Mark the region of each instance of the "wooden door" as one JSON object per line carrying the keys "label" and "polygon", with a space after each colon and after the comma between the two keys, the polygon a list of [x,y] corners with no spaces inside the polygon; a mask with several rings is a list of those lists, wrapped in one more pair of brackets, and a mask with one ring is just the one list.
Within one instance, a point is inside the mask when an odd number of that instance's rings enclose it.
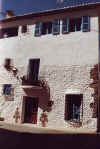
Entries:
{"label": "wooden door", "polygon": [[37,120],[38,108],[38,98],[29,97],[28,96],[26,100],[25,98],[25,108],[24,121],[26,123],[30,123],[37,124]]}

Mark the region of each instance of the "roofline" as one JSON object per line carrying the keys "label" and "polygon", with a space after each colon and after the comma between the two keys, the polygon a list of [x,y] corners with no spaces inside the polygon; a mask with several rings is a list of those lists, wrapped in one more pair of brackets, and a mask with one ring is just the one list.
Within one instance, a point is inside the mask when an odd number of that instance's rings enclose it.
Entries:
{"label": "roofline", "polygon": [[3,23],[4,24],[8,22],[11,22],[19,20],[28,19],[44,16],[48,16],[51,15],[51,12],[53,16],[54,15],[59,13],[63,13],[67,11],[69,12],[82,10],[85,9],[92,9],[99,8],[100,6],[100,2],[95,2],[97,3],[85,4],[77,6],[67,7],[55,9],[43,11],[32,13],[22,15],[14,16],[13,17],[2,20],[0,20],[1,25]]}

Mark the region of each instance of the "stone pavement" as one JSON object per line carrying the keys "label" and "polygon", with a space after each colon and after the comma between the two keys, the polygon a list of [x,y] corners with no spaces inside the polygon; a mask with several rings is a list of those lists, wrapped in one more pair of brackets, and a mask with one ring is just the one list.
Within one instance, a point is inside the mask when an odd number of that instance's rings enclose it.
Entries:
{"label": "stone pavement", "polygon": [[35,126],[37,125],[31,124],[13,124],[2,122],[0,122],[0,129],[3,129],[11,131],[21,132],[28,133],[43,134],[83,134],[81,133],[86,134],[96,134],[96,130],[92,129],[80,128],[50,128],[44,127],[46,128]]}

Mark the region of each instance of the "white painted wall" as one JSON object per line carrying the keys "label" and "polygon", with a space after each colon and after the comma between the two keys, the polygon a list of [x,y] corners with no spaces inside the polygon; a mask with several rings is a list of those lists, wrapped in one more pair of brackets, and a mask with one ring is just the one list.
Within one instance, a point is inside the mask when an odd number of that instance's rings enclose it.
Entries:
{"label": "white painted wall", "polygon": [[40,37],[34,37],[34,29],[35,25],[29,27],[30,29],[30,31],[24,35],[23,35],[19,33],[19,36],[17,37],[13,37],[2,39],[0,41],[0,63],[2,63],[4,58],[9,57],[14,59],[14,63],[16,63],[18,65],[24,65],[28,63],[28,59],[31,58],[40,58],[41,62],[41,65],[77,65],[94,64],[98,62],[98,36],[98,17],[91,17],[91,31],[86,33],[79,31],[80,32],[75,32],[64,35],[61,34],[56,36],[57,35],[43,35]]}

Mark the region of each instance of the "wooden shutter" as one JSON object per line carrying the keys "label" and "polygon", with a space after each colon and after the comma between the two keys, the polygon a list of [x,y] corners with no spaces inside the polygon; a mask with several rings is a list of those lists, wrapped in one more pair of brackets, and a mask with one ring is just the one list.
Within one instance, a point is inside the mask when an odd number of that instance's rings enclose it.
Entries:
{"label": "wooden shutter", "polygon": [[82,19],[82,31],[85,32],[89,32],[90,30],[90,16],[83,16]]}
{"label": "wooden shutter", "polygon": [[38,22],[37,24],[36,22],[35,29],[35,36],[40,36],[41,34],[42,23]]}
{"label": "wooden shutter", "polygon": [[27,75],[28,79],[29,80],[33,80],[34,81],[38,80],[39,67],[40,63],[40,59],[31,59],[29,60],[28,73],[28,77]]}
{"label": "wooden shutter", "polygon": [[54,36],[55,35],[56,35],[60,33],[60,20],[56,19],[57,20],[53,20],[52,32]]}
{"label": "wooden shutter", "polygon": [[65,34],[69,32],[69,19],[67,18],[65,19],[63,19],[62,22],[62,34]]}

